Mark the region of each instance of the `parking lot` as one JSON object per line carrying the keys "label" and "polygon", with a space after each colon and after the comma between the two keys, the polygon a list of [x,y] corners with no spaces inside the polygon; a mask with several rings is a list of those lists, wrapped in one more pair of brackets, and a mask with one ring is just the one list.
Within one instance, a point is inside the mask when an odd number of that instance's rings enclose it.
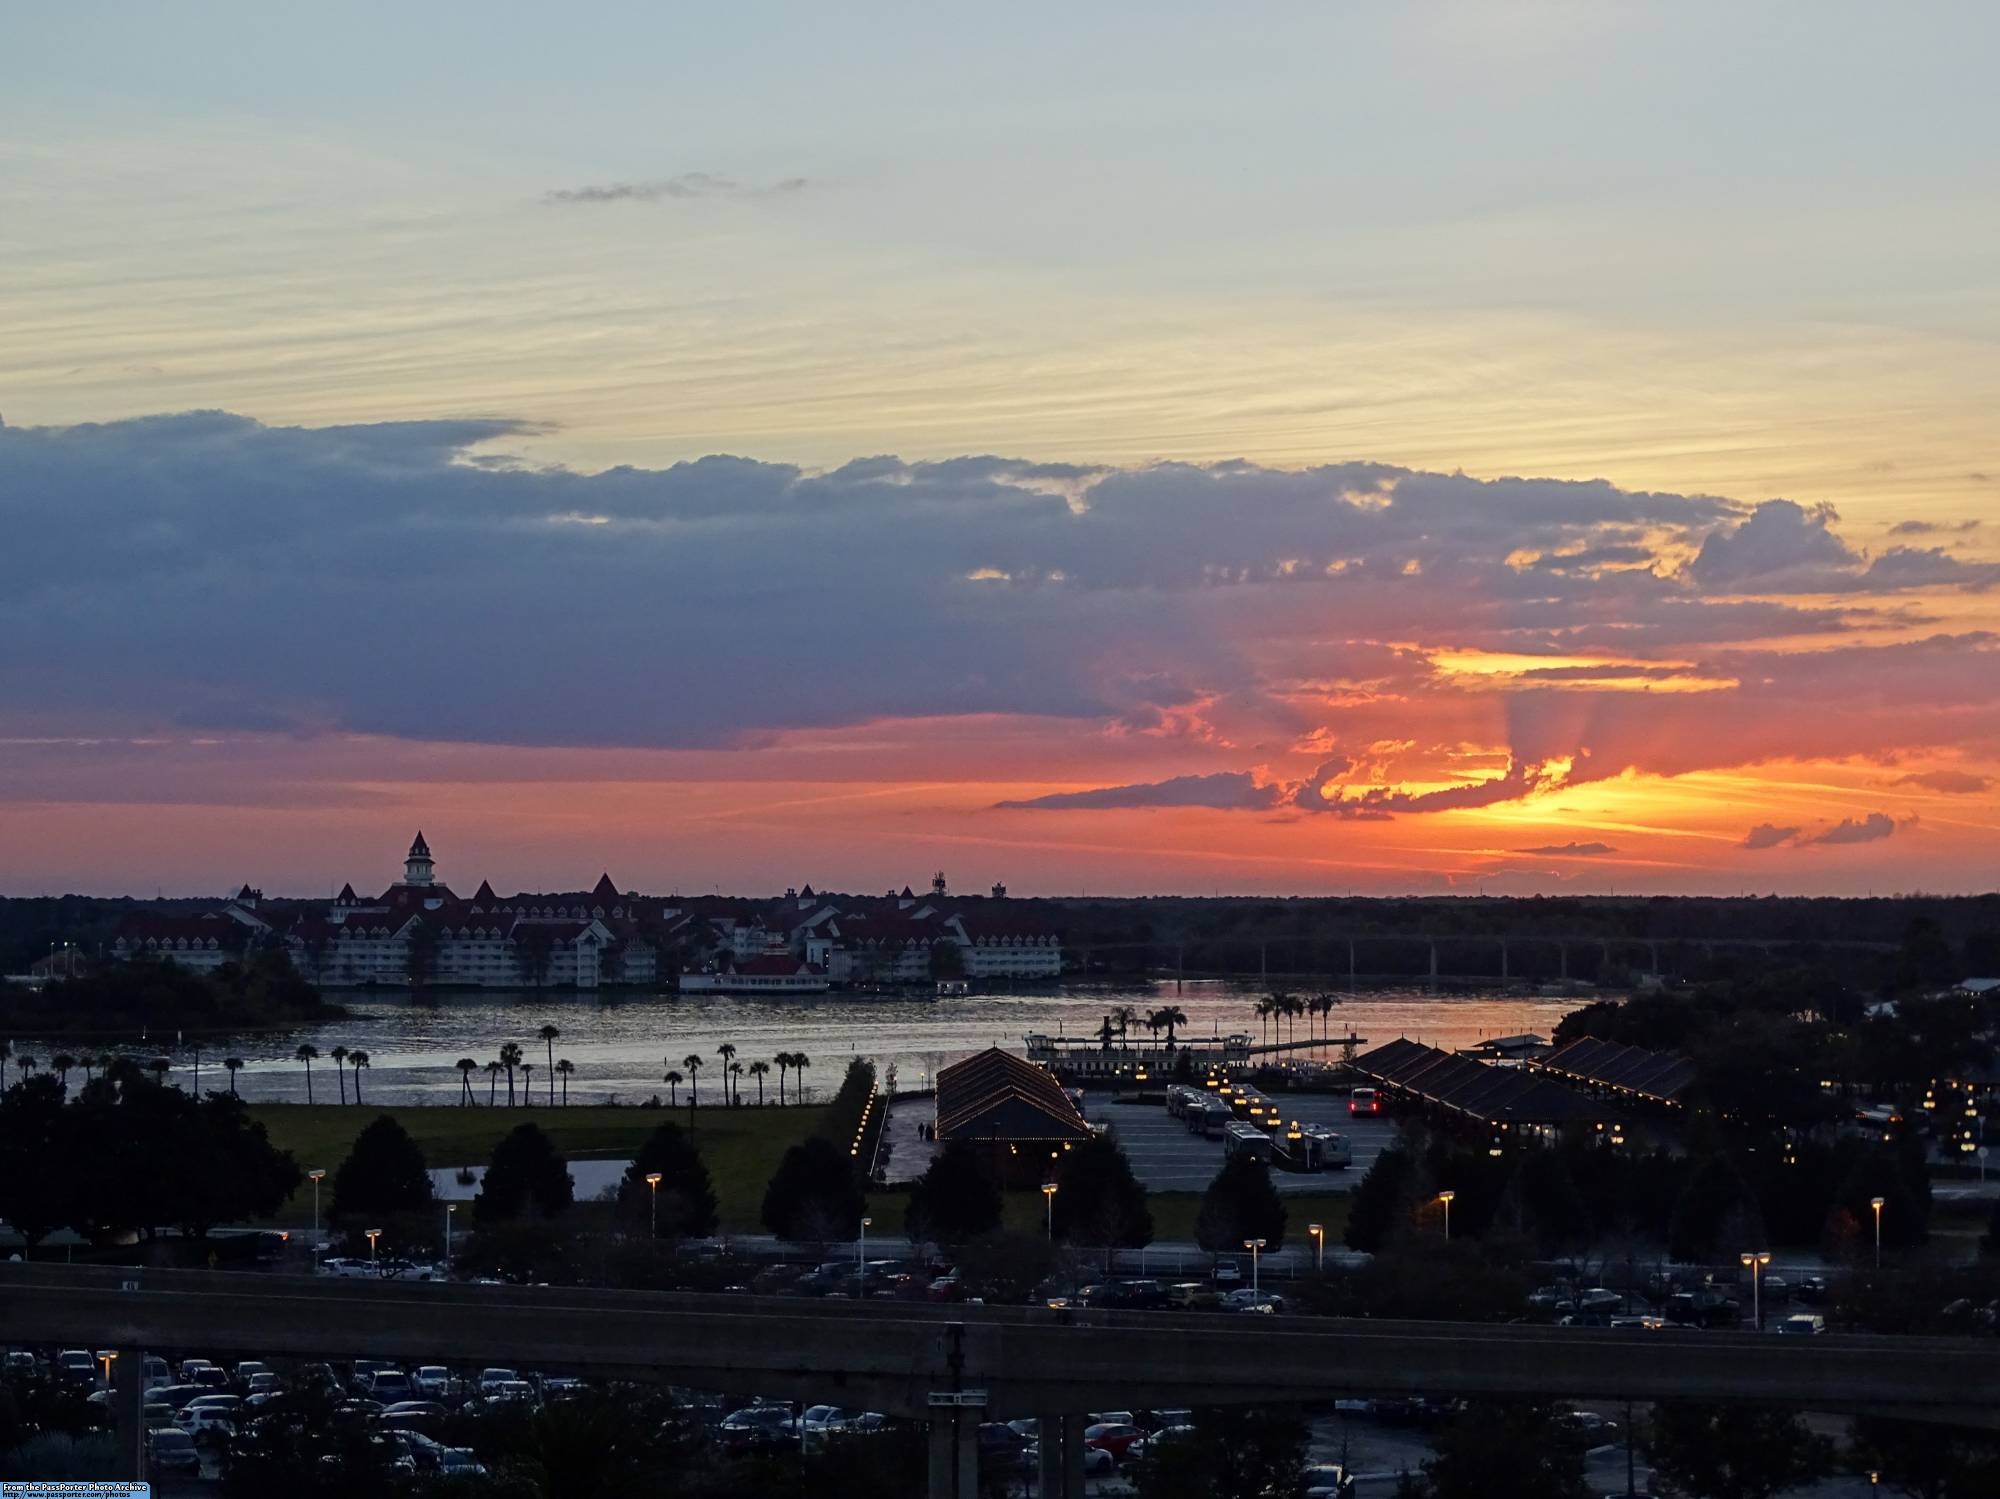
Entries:
{"label": "parking lot", "polygon": [[[1187,1132],[1184,1120],[1169,1115],[1162,1102],[1135,1103],[1114,1101],[1113,1094],[1086,1094],[1086,1118],[1111,1125],[1143,1186],[1152,1191],[1200,1191],[1206,1188],[1223,1162],[1223,1142]],[[1329,1125],[1351,1142],[1354,1163],[1345,1170],[1303,1174],[1274,1169],[1271,1178],[1280,1193],[1312,1193],[1350,1190],[1395,1137],[1396,1125],[1387,1116],[1349,1120],[1346,1094],[1276,1094],[1286,1119]]]}

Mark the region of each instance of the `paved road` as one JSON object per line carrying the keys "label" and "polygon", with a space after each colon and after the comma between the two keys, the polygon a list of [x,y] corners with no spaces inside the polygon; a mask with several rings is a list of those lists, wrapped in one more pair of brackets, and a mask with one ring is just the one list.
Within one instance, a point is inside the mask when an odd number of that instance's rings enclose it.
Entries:
{"label": "paved road", "polygon": [[[1141,1182],[1151,1191],[1201,1191],[1208,1186],[1222,1163],[1222,1142],[1188,1133],[1182,1120],[1169,1115],[1163,1105],[1114,1102],[1109,1094],[1087,1095],[1086,1118],[1111,1125]],[[1351,1140],[1355,1156],[1349,1170],[1309,1174],[1273,1171],[1273,1182],[1281,1193],[1348,1192],[1396,1137],[1396,1125],[1387,1118],[1349,1120],[1346,1095],[1299,1094],[1281,1096],[1286,1118],[1330,1125]]]}

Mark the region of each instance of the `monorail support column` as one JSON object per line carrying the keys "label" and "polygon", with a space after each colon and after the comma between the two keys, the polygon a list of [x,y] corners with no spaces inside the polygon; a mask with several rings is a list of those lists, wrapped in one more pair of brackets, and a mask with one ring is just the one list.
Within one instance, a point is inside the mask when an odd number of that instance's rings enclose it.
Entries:
{"label": "monorail support column", "polygon": [[1084,1499],[1083,1432],[1086,1422],[1082,1415],[1057,1416],[1045,1414],[1039,1417],[1039,1492],[1043,1499]]}
{"label": "monorail support column", "polygon": [[928,1499],[978,1499],[979,1489],[977,1426],[980,1411],[970,1408],[933,1409],[929,1425]]}
{"label": "monorail support column", "polygon": [[144,1354],[139,1348],[120,1349],[112,1363],[115,1446],[114,1478],[137,1481],[146,1479],[144,1447]]}
{"label": "monorail support column", "polygon": [[1500,942],[1500,977],[1504,984],[1510,979],[1509,948],[1508,942],[1503,938]]}
{"label": "monorail support column", "polygon": [[1439,955],[1437,942],[1433,939],[1428,942],[1429,968],[1429,983],[1434,990],[1439,980]]}

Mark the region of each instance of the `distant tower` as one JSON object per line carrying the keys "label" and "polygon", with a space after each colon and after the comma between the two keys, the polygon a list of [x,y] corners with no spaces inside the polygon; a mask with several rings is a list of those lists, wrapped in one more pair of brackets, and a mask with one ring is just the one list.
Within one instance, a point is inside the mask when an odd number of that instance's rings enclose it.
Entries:
{"label": "distant tower", "polygon": [[932,888],[934,896],[941,898],[947,896],[947,880],[943,871],[939,871],[933,875]]}
{"label": "distant tower", "polygon": [[423,834],[419,829],[407,855],[404,884],[412,886],[429,886],[434,884],[434,863]]}
{"label": "distant tower", "polygon": [[991,897],[996,900],[1005,898],[1007,892],[1007,888],[1005,884],[996,882],[991,888]]}

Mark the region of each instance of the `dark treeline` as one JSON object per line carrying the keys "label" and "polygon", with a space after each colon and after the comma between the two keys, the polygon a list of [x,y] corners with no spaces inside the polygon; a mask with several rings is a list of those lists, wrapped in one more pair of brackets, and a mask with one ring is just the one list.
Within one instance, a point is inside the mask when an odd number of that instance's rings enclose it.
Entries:
{"label": "dark treeline", "polygon": [[[1500,976],[1499,937],[1508,938],[1507,974],[1516,979],[1622,979],[1650,961],[1644,942],[1657,942],[1662,969],[1687,978],[1728,978],[1836,941],[1901,945],[1916,921],[1928,923],[1960,972],[2000,973],[2000,895],[1942,896],[1916,894],[1851,899],[1768,896],[1360,897],[1005,897],[1009,912],[1042,921],[1061,934],[1073,964],[1087,971],[1175,970],[1207,974],[1346,973],[1352,937],[1357,969],[1363,974],[1422,976],[1430,967],[1429,939],[1439,940],[1439,972],[1464,976]],[[0,899],[0,968],[18,972],[68,941],[90,958],[107,951],[119,919],[128,912],[185,913],[212,908],[212,900],[64,897]],[[1860,978],[1888,982],[1895,955],[1842,950]],[[1703,948],[1703,942],[1774,942],[1788,945],[1775,954],[1740,948]],[[953,897],[953,904],[979,907],[989,897]],[[1555,939],[1569,939],[1566,966]]]}
{"label": "dark treeline", "polygon": [[130,1034],[161,1035],[176,1031],[213,1032],[317,1022],[341,1018],[348,1011],[324,1000],[318,990],[299,976],[284,953],[272,950],[255,954],[243,963],[226,963],[211,973],[199,973],[173,964],[144,961],[107,964],[36,989],[22,989],[5,995],[4,1026],[10,1034],[88,1038]]}

